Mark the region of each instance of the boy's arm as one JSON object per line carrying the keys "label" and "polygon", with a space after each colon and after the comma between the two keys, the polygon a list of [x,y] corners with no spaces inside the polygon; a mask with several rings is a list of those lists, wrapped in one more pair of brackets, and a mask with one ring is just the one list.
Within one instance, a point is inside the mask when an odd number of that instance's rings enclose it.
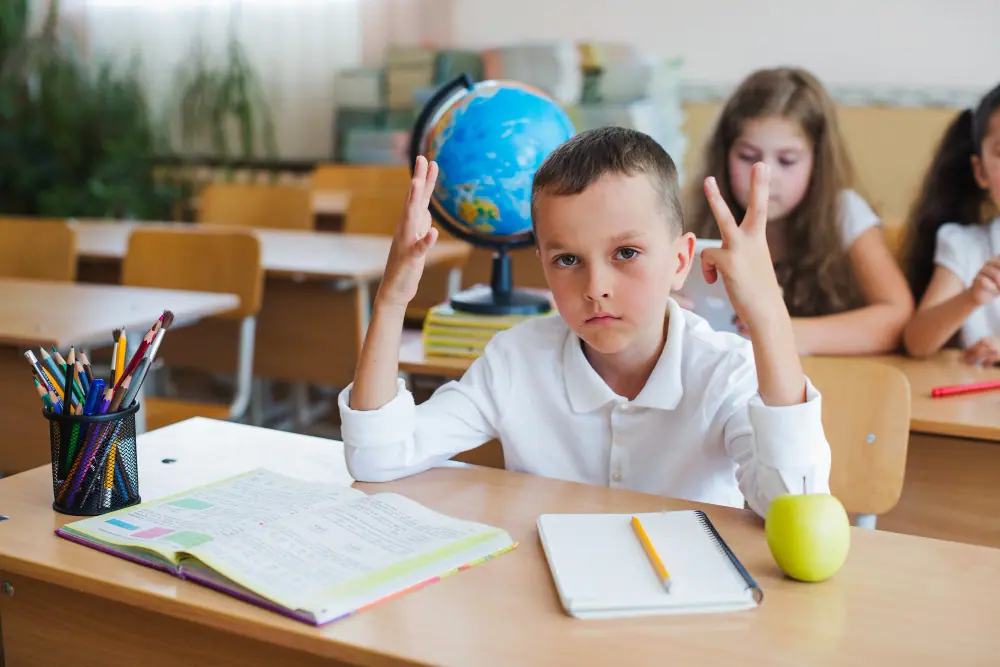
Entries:
{"label": "boy's arm", "polygon": [[439,168],[421,156],[417,158],[407,202],[393,239],[384,275],[375,299],[372,315],[356,368],[354,380],[338,397],[347,466],[353,477],[360,481],[386,481],[422,471],[495,437],[494,424],[498,423],[497,396],[505,395],[503,387],[508,383],[504,354],[489,344],[483,357],[476,360],[460,382],[449,383],[419,407],[415,406],[412,396],[398,376],[398,355],[406,307],[415,296],[427,254],[437,237],[437,230],[432,226],[428,206]]}
{"label": "boy's arm", "polygon": [[723,243],[721,248],[703,250],[702,264],[707,282],[713,283],[721,276],[737,315],[749,329],[757,370],[760,396],[767,406],[786,406],[801,403],[805,400],[806,381],[798,355],[791,321],[773,267],[765,233],[768,198],[768,172],[765,164],[757,163],[752,170],[750,200],[744,220],[738,226],[720,192],[714,178],[706,179],[705,192],[720,229]]}
{"label": "boy's arm", "polygon": [[764,517],[771,500],[780,493],[829,492],[830,448],[823,432],[820,396],[805,377],[797,351],[791,321],[774,272],[765,234],[768,197],[768,173],[765,164],[756,164],[752,172],[750,201],[745,219],[738,226],[722,197],[714,179],[706,179],[705,190],[722,235],[722,248],[703,250],[702,263],[707,281],[713,282],[721,275],[737,314],[750,330],[754,364],[747,360],[729,373],[719,391],[724,397],[725,438],[727,450],[738,466],[737,475],[741,490],[754,511]]}
{"label": "boy's arm", "polygon": [[739,487],[749,506],[763,518],[772,500],[779,495],[789,493],[829,493],[829,480],[831,465],[831,451],[822,427],[821,398],[818,391],[807,380],[805,401],[801,404],[776,407],[766,405],[758,393],[754,365],[748,355],[740,366],[722,365],[710,385],[712,394],[723,398],[717,413],[727,452],[737,466],[736,476]]}
{"label": "boy's arm", "polygon": [[491,341],[482,356],[476,359],[460,380],[444,384],[428,400],[417,406],[402,380],[395,380],[392,399],[376,410],[355,410],[350,407],[352,387],[345,388],[338,399],[341,417],[341,429],[348,469],[355,480],[373,482],[388,481],[423,471],[441,463],[457,454],[474,448],[498,436],[496,428],[506,399],[510,392],[509,365],[502,347]]}
{"label": "boy's arm", "polygon": [[407,202],[394,236],[384,274],[375,299],[371,318],[356,368],[349,408],[356,410],[375,410],[392,400],[397,394],[398,356],[406,307],[415,296],[427,254],[437,238],[437,231],[432,225],[428,206],[436,181],[438,170],[436,163],[428,164],[424,156],[418,156]]}

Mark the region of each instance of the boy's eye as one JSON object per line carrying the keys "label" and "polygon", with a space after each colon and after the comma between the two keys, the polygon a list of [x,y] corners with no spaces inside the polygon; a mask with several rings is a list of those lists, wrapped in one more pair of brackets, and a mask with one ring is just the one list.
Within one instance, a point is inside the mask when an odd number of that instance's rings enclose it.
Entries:
{"label": "boy's eye", "polygon": [[615,255],[616,259],[630,260],[638,256],[639,252],[634,248],[628,247],[617,249]]}
{"label": "boy's eye", "polygon": [[574,266],[578,261],[578,257],[571,255],[565,254],[557,256],[554,260],[554,263],[558,266],[565,267]]}

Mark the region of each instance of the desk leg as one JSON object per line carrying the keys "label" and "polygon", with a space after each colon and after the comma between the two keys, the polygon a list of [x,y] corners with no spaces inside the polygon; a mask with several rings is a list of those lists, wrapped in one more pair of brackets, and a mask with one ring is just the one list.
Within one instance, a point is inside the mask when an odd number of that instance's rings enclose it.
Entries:
{"label": "desk leg", "polygon": [[215,667],[262,667],[266,665],[290,665],[314,667],[344,664],[209,627],[193,622],[173,618],[93,596],[33,579],[13,576],[0,571],[0,581],[9,582],[13,588],[13,596],[0,596],[4,654],[7,667],[26,665],[138,665],[145,667],[175,667],[179,665],[211,665]]}
{"label": "desk leg", "polygon": [[42,414],[43,405],[34,389],[31,371],[19,348],[0,346],[0,475],[11,475],[50,463],[51,455],[48,422]]}
{"label": "desk leg", "polygon": [[[295,429],[302,432],[307,429],[315,419],[309,405],[309,382],[297,382],[291,387]],[[369,284],[364,281],[355,285],[357,318],[356,318],[358,327],[357,340],[363,342],[370,322],[372,305]],[[358,347],[360,353],[360,343]]]}

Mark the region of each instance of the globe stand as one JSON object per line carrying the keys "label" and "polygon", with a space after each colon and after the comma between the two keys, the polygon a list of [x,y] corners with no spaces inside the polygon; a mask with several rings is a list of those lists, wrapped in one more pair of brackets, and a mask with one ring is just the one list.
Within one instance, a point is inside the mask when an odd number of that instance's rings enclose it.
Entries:
{"label": "globe stand", "polygon": [[480,285],[459,292],[451,297],[450,304],[456,310],[473,314],[494,315],[534,315],[548,313],[551,309],[551,304],[545,295],[530,291],[513,288],[511,261],[505,247],[499,247],[493,256],[492,265],[491,283],[488,288]]}

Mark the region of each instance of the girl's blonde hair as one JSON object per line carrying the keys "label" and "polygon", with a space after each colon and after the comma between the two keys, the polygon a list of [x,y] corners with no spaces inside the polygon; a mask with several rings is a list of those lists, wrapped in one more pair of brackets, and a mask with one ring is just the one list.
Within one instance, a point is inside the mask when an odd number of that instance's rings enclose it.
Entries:
{"label": "girl's blonde hair", "polygon": [[777,68],[757,71],[744,80],[724,105],[705,150],[703,174],[689,208],[688,229],[701,238],[720,238],[718,227],[700,186],[706,176],[716,176],[721,193],[737,220],[741,220],[745,211],[734,198],[729,171],[729,153],[747,121],[764,117],[781,117],[798,123],[813,147],[814,162],[809,184],[804,198],[782,223],[788,253],[774,266],[791,316],[816,316],[839,312],[862,306],[863,301],[843,246],[840,223],[842,191],[853,186],[854,177],[832,101],[821,83],[810,72],[796,68]]}

